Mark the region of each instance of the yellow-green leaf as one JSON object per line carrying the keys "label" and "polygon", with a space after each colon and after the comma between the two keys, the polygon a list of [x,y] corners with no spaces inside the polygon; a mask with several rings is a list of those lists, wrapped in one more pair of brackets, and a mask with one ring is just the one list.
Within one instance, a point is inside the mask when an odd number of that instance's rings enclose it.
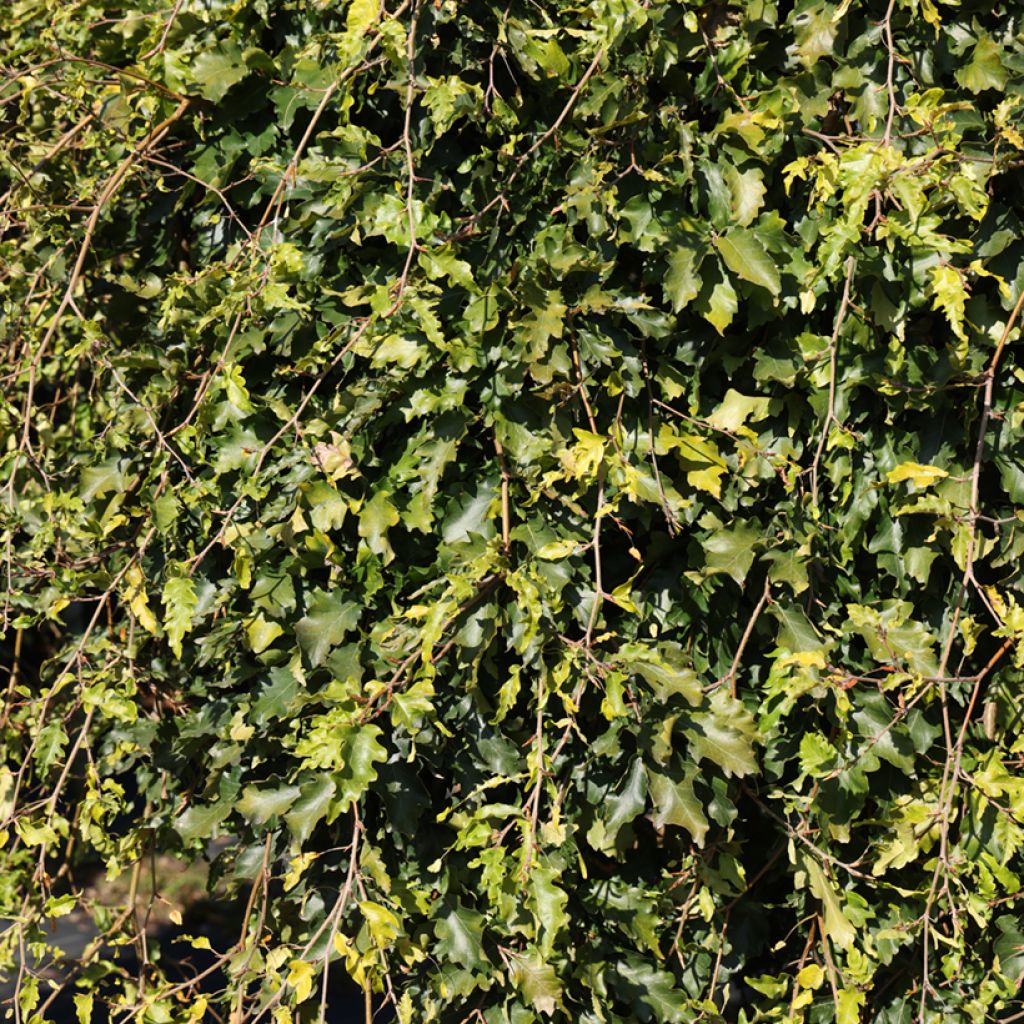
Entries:
{"label": "yellow-green leaf", "polygon": [[805,966],[796,974],[796,982],[802,988],[814,990],[820,987],[824,980],[824,971],[819,965],[811,963]]}
{"label": "yellow-green leaf", "polygon": [[306,1000],[311,993],[314,975],[314,966],[306,961],[295,959],[290,964],[286,983],[294,989],[296,1000],[299,1004]]}
{"label": "yellow-green leaf", "polygon": [[933,309],[942,311],[955,335],[962,341],[967,341],[967,336],[964,327],[965,305],[969,296],[962,276],[955,268],[944,264],[931,269],[931,279],[933,302]]}
{"label": "yellow-green leaf", "polygon": [[146,582],[139,564],[135,562],[129,568],[122,579],[125,585],[125,597],[132,612],[141,626],[147,631],[155,635],[160,635],[160,627],[150,606],[146,586]]}
{"label": "yellow-green leaf", "polygon": [[346,29],[349,34],[364,33],[378,20],[380,9],[380,0],[352,0],[347,11],[346,22]]}
{"label": "yellow-green leaf", "polygon": [[866,994],[856,989],[845,988],[838,993],[836,1012],[836,1024],[857,1024],[862,1019],[861,1012],[866,1000]]}
{"label": "yellow-green leaf", "polygon": [[382,948],[386,948],[392,944],[402,928],[399,920],[389,909],[378,903],[371,901],[361,901],[359,906],[371,935],[377,945]]}
{"label": "yellow-green leaf", "polygon": [[888,473],[887,479],[890,484],[902,482],[910,480],[919,488],[927,487],[948,476],[946,471],[938,467],[926,464],[920,464],[913,462],[905,462],[898,465]]}
{"label": "yellow-green leaf", "polygon": [[550,542],[541,546],[536,552],[536,557],[543,560],[553,561],[562,559],[573,553],[579,546],[579,542],[569,539],[558,541]]}
{"label": "yellow-green leaf", "polygon": [[165,611],[164,626],[170,646],[176,657],[180,658],[182,654],[182,639],[192,627],[192,618],[198,603],[198,598],[193,580],[187,576],[170,577],[164,584],[162,596]]}
{"label": "yellow-green leaf", "polygon": [[267,619],[260,613],[246,626],[246,634],[252,651],[257,654],[261,653],[272,644],[274,640],[284,632],[283,628],[277,623]]}
{"label": "yellow-green leaf", "polygon": [[845,914],[840,897],[818,863],[810,858],[805,858],[804,862],[812,893],[822,904],[825,932],[828,938],[843,950],[848,949],[853,945],[856,935],[854,928]]}

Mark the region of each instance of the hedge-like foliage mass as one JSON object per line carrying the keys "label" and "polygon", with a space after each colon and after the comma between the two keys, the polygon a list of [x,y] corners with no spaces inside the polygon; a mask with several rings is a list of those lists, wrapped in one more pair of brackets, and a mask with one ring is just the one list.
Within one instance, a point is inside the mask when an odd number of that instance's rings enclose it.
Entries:
{"label": "hedge-like foliage mass", "polygon": [[[20,982],[19,1021],[40,1021],[60,998],[32,974],[54,918],[81,904],[109,937],[64,975],[82,1020],[221,1021],[318,1020],[328,961],[410,1022],[985,1021],[1015,1019],[1024,964],[1024,744],[1020,737],[1024,656],[1024,364],[1020,357],[1024,48],[1020,5],[944,0],[528,3],[523,0],[158,0],[11,0],[2,9],[2,368],[0,490],[4,665],[0,962]],[[217,949],[203,997],[146,943],[132,971],[112,959],[144,919],[81,899],[80,864],[127,872],[157,852],[213,860],[211,880],[241,895],[236,944]]]}

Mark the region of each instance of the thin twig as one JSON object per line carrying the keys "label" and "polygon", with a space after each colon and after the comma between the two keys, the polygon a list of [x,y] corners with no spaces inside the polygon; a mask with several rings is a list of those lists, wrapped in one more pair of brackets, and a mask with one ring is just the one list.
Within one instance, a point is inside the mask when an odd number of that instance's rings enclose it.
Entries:
{"label": "thin twig", "polygon": [[836,318],[829,348],[830,359],[828,401],[827,409],[817,447],[811,466],[811,490],[812,506],[818,506],[818,471],[831,424],[838,423],[835,413],[835,405],[837,382],[837,356],[839,335],[849,307],[851,286],[856,264],[855,258],[851,256],[847,259],[845,279],[841,301]]}
{"label": "thin twig", "polygon": [[107,204],[118,190],[133,166],[148,149],[160,141],[171,129],[189,107],[191,100],[184,98],[178,105],[172,114],[151,130],[123,161],[107,182],[92,208],[92,212],[86,222],[84,237],[61,300],[44,335],[39,347],[29,364],[29,374],[23,411],[23,428],[21,446],[27,451],[31,452],[30,432],[32,419],[31,415],[37,368],[43,359],[67,309],[71,302],[83,270],[100,217]]}
{"label": "thin twig", "polygon": [[732,697],[737,697],[736,674],[746,648],[758,620],[765,606],[770,602],[771,586],[770,576],[766,574],[763,591],[747,623],[728,672],[713,685],[716,687],[728,681],[730,685],[730,692]]}
{"label": "thin twig", "polygon": [[510,549],[510,495],[509,491],[510,475],[502,443],[495,432],[494,439],[494,446],[499,463],[501,478],[501,517],[502,547],[503,553],[507,556]]}
{"label": "thin twig", "polygon": [[896,108],[894,81],[895,49],[892,31],[892,17],[895,7],[896,0],[890,0],[882,24],[882,31],[885,41],[887,52],[887,64],[886,85],[888,104],[887,116],[885,129],[881,144],[888,147],[891,143],[892,131]]}
{"label": "thin twig", "polygon": [[158,43],[152,48],[144,54],[139,57],[139,62],[147,60],[163,52],[172,26],[185,0],[177,0],[170,15],[165,23]]}

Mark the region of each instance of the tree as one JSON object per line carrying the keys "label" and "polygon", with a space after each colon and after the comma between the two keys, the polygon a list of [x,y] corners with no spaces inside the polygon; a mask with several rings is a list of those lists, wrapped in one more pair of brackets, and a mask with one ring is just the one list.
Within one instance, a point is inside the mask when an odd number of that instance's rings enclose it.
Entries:
{"label": "tree", "polygon": [[[118,970],[101,942],[65,977],[82,1019],[194,1021],[318,1020],[331,960],[403,1022],[1013,1020],[1024,968],[1020,687],[1024,655],[1020,314],[1024,293],[1019,209],[1024,73],[1020,13],[1010,5],[902,0],[870,4],[598,0],[582,5],[403,0],[74,3],[58,8],[17,0],[3,11],[3,491],[5,705],[0,959],[11,973],[45,950],[48,920],[82,906],[110,942],[137,940],[139,964]],[[212,861],[212,881],[240,895],[237,936],[193,983],[139,938],[142,916],[83,897],[80,867],[100,857],[109,874],[139,872],[154,853]],[[25,969],[18,972],[20,1020],[44,1019],[57,996]]]}

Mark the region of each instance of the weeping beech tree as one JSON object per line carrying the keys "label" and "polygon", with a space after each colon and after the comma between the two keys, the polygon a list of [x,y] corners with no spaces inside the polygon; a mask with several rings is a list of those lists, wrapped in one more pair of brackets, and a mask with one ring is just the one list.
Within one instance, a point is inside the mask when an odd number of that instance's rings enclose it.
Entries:
{"label": "weeping beech tree", "polygon": [[[800,1],[182,0],[10,0],[0,12],[2,679],[0,799],[0,964],[15,1021],[317,1022],[346,973],[374,1011],[412,1022],[987,1022],[1021,1017],[1024,796],[1021,683],[1024,678],[1024,362],[1021,358],[1024,29],[1020,5],[951,0]],[[209,862],[209,885],[232,903],[226,936],[198,936],[148,877],[152,861]],[[92,917],[96,938],[75,958],[51,948],[53,918]]]}

